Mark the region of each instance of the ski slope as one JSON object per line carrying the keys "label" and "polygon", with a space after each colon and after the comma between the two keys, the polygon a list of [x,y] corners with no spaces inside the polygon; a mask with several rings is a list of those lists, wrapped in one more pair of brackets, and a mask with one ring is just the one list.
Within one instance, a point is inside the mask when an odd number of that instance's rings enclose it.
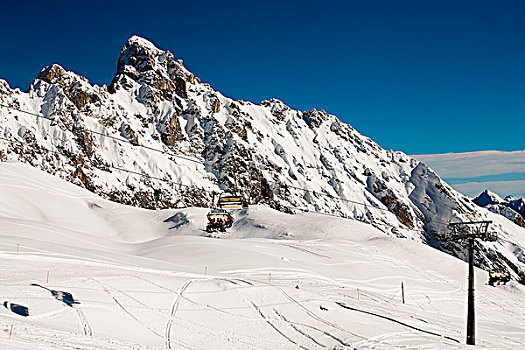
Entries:
{"label": "ski slope", "polygon": [[[0,301],[27,306],[31,315],[23,317],[0,305],[0,349],[385,349],[465,349],[467,267],[464,262],[415,241],[390,237],[369,225],[356,221],[315,214],[288,215],[259,205],[235,213],[236,222],[229,233],[207,237],[204,231],[206,208],[150,211],[110,202],[65,181],[20,163],[0,163]],[[496,287],[486,286],[487,272],[476,269],[477,348],[517,349],[525,347],[524,287],[514,282]],[[401,282],[405,285],[405,305],[401,300]],[[64,292],[70,293],[75,301],[68,305]]]}

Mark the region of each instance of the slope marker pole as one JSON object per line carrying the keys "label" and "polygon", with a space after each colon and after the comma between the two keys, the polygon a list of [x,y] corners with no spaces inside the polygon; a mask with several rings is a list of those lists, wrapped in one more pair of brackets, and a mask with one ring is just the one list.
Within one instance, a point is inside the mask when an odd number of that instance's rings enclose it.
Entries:
{"label": "slope marker pole", "polygon": [[50,273],[48,269],[47,274],[46,282],[48,285],[49,281],[49,273]]}
{"label": "slope marker pole", "polygon": [[405,283],[401,282],[401,286],[402,298],[402,303],[405,304],[404,288],[404,284]]}
{"label": "slope marker pole", "polygon": [[357,288],[357,299],[359,302],[359,288]]}
{"label": "slope marker pole", "polygon": [[11,339],[12,335],[13,328],[13,324],[11,324],[10,333],[9,334],[9,338],[7,339]]}
{"label": "slope marker pole", "polygon": [[17,242],[17,255],[19,255],[19,245]]}

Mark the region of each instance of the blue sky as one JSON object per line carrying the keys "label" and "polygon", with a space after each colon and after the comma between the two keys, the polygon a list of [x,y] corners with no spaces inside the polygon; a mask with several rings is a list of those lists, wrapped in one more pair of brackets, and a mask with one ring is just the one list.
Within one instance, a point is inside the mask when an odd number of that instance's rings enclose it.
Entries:
{"label": "blue sky", "polygon": [[74,2],[11,2],[0,5],[2,28],[0,76],[12,86],[26,89],[42,67],[55,62],[86,77],[93,83],[109,84],[114,74],[120,49],[131,35],[136,34],[147,38],[163,49],[172,51],[176,57],[183,58],[187,67],[203,80],[230,97],[258,102],[275,96],[296,109],[324,108],[383,146],[413,154],[499,150],[524,150],[525,105],[525,1],[328,1],[250,2],[238,1],[101,2],[96,0],[88,3]]}

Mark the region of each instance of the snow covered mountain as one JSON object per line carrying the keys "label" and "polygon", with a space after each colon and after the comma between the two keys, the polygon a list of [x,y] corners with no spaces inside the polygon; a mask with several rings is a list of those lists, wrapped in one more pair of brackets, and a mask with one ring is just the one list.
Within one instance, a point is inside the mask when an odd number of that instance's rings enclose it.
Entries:
{"label": "snow covered mountain", "polygon": [[[274,99],[255,104],[226,97],[193,75],[171,52],[161,50],[145,39],[133,35],[121,50],[116,74],[109,87],[92,85],[86,79],[55,64],[43,69],[26,92],[10,88],[6,81],[0,80],[0,159],[25,162],[72,182],[113,201],[145,208],[210,207],[219,191],[242,192],[252,204],[263,204],[287,213],[313,211],[336,215],[368,223],[389,235],[409,238],[432,245],[462,258],[465,254],[462,246],[446,241],[446,224],[451,221],[482,220],[490,217],[488,211],[479,208],[467,197],[455,191],[426,165],[400,152],[386,150],[324,110],[297,111]],[[516,243],[524,233],[516,225],[499,223],[492,226],[502,238],[496,243],[477,243],[477,265],[487,268],[495,265],[511,270],[514,277],[525,281],[522,246]]]}
{"label": "snow covered mountain", "polygon": [[504,199],[488,190],[487,189],[473,200],[478,206],[484,207],[495,213],[502,215],[506,217],[521,227],[525,227],[525,198],[519,198],[511,196],[508,196]]}

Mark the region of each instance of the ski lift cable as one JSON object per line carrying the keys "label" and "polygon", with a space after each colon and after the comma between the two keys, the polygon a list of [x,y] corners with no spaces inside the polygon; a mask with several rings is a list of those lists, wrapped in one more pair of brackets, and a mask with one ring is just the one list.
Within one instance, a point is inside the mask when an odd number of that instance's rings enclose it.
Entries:
{"label": "ski lift cable", "polygon": [[[203,164],[205,163],[199,160],[169,152],[144,145],[139,144],[134,147],[141,147],[146,149],[164,154],[166,154],[182,159],[196,163]],[[57,122],[57,120],[48,118],[41,115],[2,104],[0,104],[0,107],[2,107],[26,114],[31,115],[37,118],[44,119],[48,121],[53,122],[53,121]],[[132,143],[125,139],[120,138],[104,133],[86,128],[82,128],[83,131],[98,135],[115,140],[122,143]],[[62,121],[60,121],[64,127],[66,127]]]}
{"label": "ski lift cable", "polygon": [[[43,119],[48,121],[52,123],[52,122],[56,122],[56,123],[60,122],[63,126],[67,128],[63,121],[49,118],[43,116],[35,113],[14,108],[6,105],[0,104],[0,107],[2,107],[26,114],[33,116],[39,119]],[[85,131],[115,140],[121,142],[129,143],[129,141],[124,139],[119,138],[111,135],[106,134],[96,131],[85,128],[81,130]]]}
{"label": "ski lift cable", "polygon": [[[285,186],[299,190],[301,190],[325,197],[333,199],[340,199],[347,202],[367,207],[371,207],[381,211],[390,212],[388,209],[377,207],[373,205],[360,202],[356,201],[343,197],[339,196],[335,196],[328,194],[319,192],[312,190],[291,185],[285,185]],[[140,147],[157,152],[170,155],[179,158],[184,159],[196,163],[200,164],[205,165],[206,162],[186,157],[168,152],[151,147],[140,144],[134,147]],[[44,119],[51,122],[53,121],[58,122],[54,119],[51,119],[35,113],[15,108],[4,104],[0,104],[0,107],[2,107],[26,114],[31,115],[37,118]],[[130,143],[130,141],[113,136],[86,128],[84,128],[81,130],[88,132],[112,139],[121,143]],[[267,181],[274,184],[282,185],[283,184],[273,181]],[[63,121],[59,121],[63,123],[62,124],[64,127]]]}
{"label": "ski lift cable", "polygon": [[[368,206],[381,211],[391,212],[391,211],[368,204],[352,200],[344,197],[332,195],[296,186],[284,184],[285,187],[296,189],[332,199],[339,199],[351,203],[359,205]],[[173,185],[177,185],[189,188],[194,188],[194,185],[188,185],[183,183],[157,177],[131,170],[112,166],[108,167],[118,171],[119,171],[147,177],[148,178],[168,183]],[[185,157],[161,150],[140,144],[135,147],[141,147],[153,151],[169,155],[204,165],[205,163],[191,158]],[[11,109],[15,111],[31,115],[37,118],[46,120],[52,122],[57,121],[31,112],[22,110],[6,105],[0,104],[0,107]],[[85,128],[82,130],[105,137],[116,141],[120,143],[131,143],[127,140],[110,135]],[[309,212],[348,219],[348,217],[324,212],[307,210]],[[25,144],[21,141],[16,139],[9,139],[0,136],[0,139],[9,142],[15,142],[21,145]],[[431,220],[432,223],[445,226],[449,226],[449,223],[436,220]],[[498,236],[497,240],[523,247],[520,245]],[[213,193],[217,191],[201,188],[201,190],[208,193]],[[52,150],[47,150],[55,155],[64,156],[64,155]],[[270,183],[281,185],[281,183],[274,181],[267,181]],[[59,120],[65,128],[63,121]]]}
{"label": "ski lift cable", "polygon": [[[148,174],[135,171],[127,169],[117,167],[110,165],[109,168],[119,171],[129,173],[146,177],[152,179],[168,183],[174,185],[178,185],[189,188],[195,188],[195,185],[188,185],[183,183],[157,177]],[[0,136],[0,140],[2,140],[10,142],[14,142],[18,144],[23,145],[24,143],[18,140],[5,138]],[[59,156],[65,156],[57,151],[52,150],[46,149],[46,151]],[[208,193],[212,193],[215,191],[209,189],[201,188],[199,189],[203,191]]]}
{"label": "ski lift cable", "polygon": [[[295,189],[300,190],[332,199],[340,199],[347,202],[359,205],[362,205],[366,207],[371,207],[378,210],[392,213],[391,212],[390,210],[378,207],[371,204],[368,204],[356,201],[340,196],[336,196],[325,193],[322,193],[317,191],[299,187],[298,186],[288,185],[283,185],[286,187]],[[281,184],[275,181],[267,181],[274,184]]]}
{"label": "ski lift cable", "polygon": [[[374,205],[363,203],[349,199],[344,197],[331,195],[329,194],[303,188],[297,186],[289,185],[285,184],[285,186],[291,188],[307,192],[332,199],[340,199],[347,202],[367,207],[371,207],[378,210],[386,212],[391,212],[390,210],[374,206]],[[161,153],[170,155],[197,163],[205,165],[205,163],[201,161],[185,157],[167,152],[151,147],[139,144],[135,147],[140,147]],[[57,121],[32,112],[26,111],[9,106],[1,104],[0,103],[0,107],[2,107],[10,109],[30,115],[34,116],[38,118],[43,119],[50,121]],[[105,137],[112,139],[121,143],[131,143],[127,140],[119,138],[96,131],[85,128],[82,130],[84,131],[92,133]],[[273,181],[268,182],[275,184],[281,185],[283,184]],[[62,124],[64,127],[63,121],[59,121],[63,123]]]}
{"label": "ski lift cable", "polygon": [[[153,176],[148,174],[113,166],[111,165],[109,168],[119,171],[142,176],[159,181],[188,188],[195,188],[195,185],[188,185],[183,183]],[[330,198],[338,198],[356,204],[367,206],[367,204],[351,200],[341,197],[333,196],[315,191],[295,186],[288,186],[288,187],[324,196],[328,196]],[[306,209],[305,211],[318,214],[348,219],[353,219],[348,217],[331,213]],[[9,142],[14,142],[23,145],[22,141],[15,139],[10,139],[0,136],[0,139]],[[498,236],[498,241],[502,241],[519,246],[519,247],[524,248],[520,245]],[[433,223],[445,226],[449,226],[449,223],[436,220],[432,220]],[[65,156],[62,154],[53,150],[46,149],[47,151],[59,156]],[[215,190],[201,188],[202,191],[209,193],[216,193]],[[385,210],[385,209],[374,207],[379,210]],[[123,142],[127,142],[127,141],[116,139]],[[48,119],[43,117],[39,116],[37,117]],[[277,182],[273,182],[271,183],[278,184]]]}
{"label": "ski lift cable", "polygon": [[[296,186],[284,184],[274,181],[268,181],[269,183],[276,184],[280,186],[283,185],[286,187],[300,190],[331,199],[339,199],[346,202],[366,207],[370,207],[382,211],[392,213],[389,209],[381,208],[371,204],[360,202],[340,196],[336,196]],[[144,145],[139,144],[134,147],[141,147],[153,151],[168,155],[200,164],[205,165],[205,162],[176,154],[168,152]],[[26,114],[49,121],[56,121],[55,119],[51,119],[35,113],[15,108],[11,106],[0,104],[0,107],[2,107]],[[112,139],[121,143],[131,143],[130,141],[96,131],[85,128],[81,130]],[[443,223],[444,225],[448,225],[448,223]],[[61,121],[63,126],[65,126],[62,121]]]}
{"label": "ski lift cable", "polygon": [[[166,179],[153,176],[143,173],[127,169],[117,167],[113,166],[109,166],[109,167],[118,171],[120,171],[142,176],[152,179],[171,184],[178,185],[189,188],[194,188],[197,187],[193,185],[189,185],[179,182],[173,181]],[[215,191],[213,190],[212,190],[201,188],[202,191],[209,193],[213,193]]]}
{"label": "ski lift cable", "polygon": [[[331,195],[326,193],[323,193],[296,186],[290,185],[284,185],[288,187],[296,189],[333,199],[340,199],[347,202],[359,205],[368,206],[386,212],[390,212],[390,210],[374,206],[374,205],[363,203],[349,199],[344,197]],[[140,147],[157,152],[170,155],[179,158],[194,162],[200,164],[205,165],[205,162],[171,153],[151,147],[140,144],[134,147]],[[116,141],[123,143],[131,143],[127,140],[116,137],[103,133],[85,128],[82,130],[84,131],[92,133],[105,137],[110,138]],[[9,106],[1,104],[0,103],[0,107],[2,107],[10,109],[50,121],[56,121],[53,119],[47,118],[38,114],[26,111]],[[280,183],[273,181],[268,181],[268,182],[281,185]]]}

